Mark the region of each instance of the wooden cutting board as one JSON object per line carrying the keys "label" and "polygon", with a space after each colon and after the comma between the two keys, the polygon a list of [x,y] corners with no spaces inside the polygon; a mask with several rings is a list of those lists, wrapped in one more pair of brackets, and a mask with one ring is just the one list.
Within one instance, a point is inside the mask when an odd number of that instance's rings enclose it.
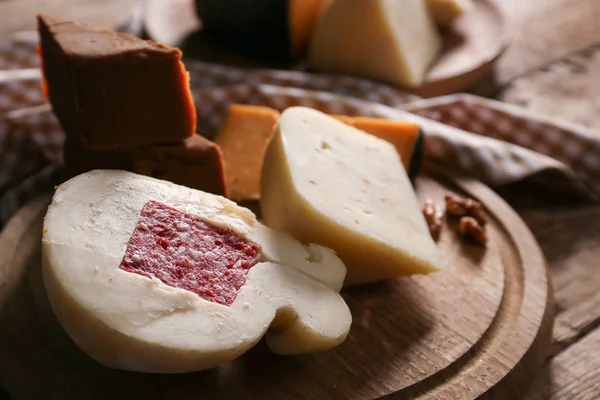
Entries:
{"label": "wooden cutting board", "polygon": [[427,175],[417,178],[416,187],[420,199],[431,198],[442,205],[444,193],[451,192],[480,199],[492,217],[488,229],[490,240],[487,249],[467,244],[446,224],[438,243],[448,265],[445,271],[427,276],[408,277],[347,290],[342,293],[353,314],[352,330],[344,344],[331,351],[303,356],[276,356],[261,343],[241,358],[220,368],[198,373],[175,375],[152,375],[111,370],[96,363],[73,344],[57,322],[47,300],[41,275],[40,254],[41,225],[50,197],[41,198],[25,206],[11,221],[0,235],[0,383],[14,399],[166,399],[367,399],[384,397],[405,398],[463,399],[479,397],[505,399],[522,395],[547,354],[552,332],[553,306],[545,260],[531,233],[513,210],[489,188],[473,180]]}

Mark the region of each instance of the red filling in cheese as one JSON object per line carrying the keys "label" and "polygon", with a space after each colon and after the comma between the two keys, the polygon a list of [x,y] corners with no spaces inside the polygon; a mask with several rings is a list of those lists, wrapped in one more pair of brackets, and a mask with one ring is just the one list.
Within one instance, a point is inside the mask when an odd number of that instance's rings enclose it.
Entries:
{"label": "red filling in cheese", "polygon": [[199,218],[156,201],[150,200],[143,208],[135,229],[130,239],[120,268],[126,271],[149,277],[155,277],[170,286],[190,291],[209,301],[229,305],[235,300],[238,291],[245,281],[248,270],[260,259],[259,246],[239,236],[233,232],[215,226]]}

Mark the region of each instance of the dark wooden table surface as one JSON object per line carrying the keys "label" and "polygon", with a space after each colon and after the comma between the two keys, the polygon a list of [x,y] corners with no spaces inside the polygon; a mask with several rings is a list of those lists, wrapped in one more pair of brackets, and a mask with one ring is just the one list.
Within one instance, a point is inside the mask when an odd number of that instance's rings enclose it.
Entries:
{"label": "dark wooden table surface", "polygon": [[[598,29],[600,18],[600,0],[498,0],[498,4],[504,11],[509,19],[513,35],[511,46],[497,64],[493,77],[478,85],[472,92],[582,124],[600,131],[600,36]],[[557,316],[554,335],[554,345],[544,370],[540,370],[528,399],[600,399],[600,271],[600,206],[566,205],[557,208],[545,203],[520,208],[518,202],[514,205],[533,231],[544,251],[550,266],[557,302]],[[55,12],[103,25],[110,26],[126,16],[136,0],[0,0],[0,39],[13,32],[34,29],[35,22],[31,15],[35,11]]]}

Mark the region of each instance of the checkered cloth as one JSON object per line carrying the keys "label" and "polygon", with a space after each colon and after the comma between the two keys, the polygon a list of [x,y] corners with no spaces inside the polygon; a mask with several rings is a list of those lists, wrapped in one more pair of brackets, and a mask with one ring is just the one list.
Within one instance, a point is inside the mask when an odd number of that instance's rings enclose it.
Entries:
{"label": "checkered cloth", "polygon": [[[497,187],[528,179],[537,184],[566,192],[582,194],[592,201],[600,200],[600,137],[579,126],[537,115],[509,105],[465,94],[453,95],[431,99],[422,99],[382,84],[363,79],[289,71],[234,68],[187,60],[186,65],[190,73],[192,89],[198,112],[198,133],[213,138],[230,103],[265,105],[281,110],[294,105],[308,106],[329,113],[380,117],[395,120],[410,120],[421,124],[425,133],[425,160],[440,166],[467,174],[493,187]],[[63,133],[41,93],[38,78],[0,80],[0,226],[26,202],[45,192],[51,191],[58,179],[62,158]],[[27,40],[17,39],[0,47],[0,72],[33,74],[35,70],[15,71],[19,69],[37,68],[38,62],[35,52],[35,42],[29,35]]]}

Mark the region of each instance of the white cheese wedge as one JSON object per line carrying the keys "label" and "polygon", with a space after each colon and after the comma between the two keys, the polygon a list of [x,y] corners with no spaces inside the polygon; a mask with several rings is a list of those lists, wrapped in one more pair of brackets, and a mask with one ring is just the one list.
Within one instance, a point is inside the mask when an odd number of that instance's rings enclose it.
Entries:
{"label": "white cheese wedge", "polygon": [[337,0],[330,5],[318,21],[312,36],[309,52],[310,63],[315,69],[326,72],[343,73],[375,79],[399,86],[414,87],[423,83],[426,73],[436,58],[441,49],[441,37],[426,7],[425,0]]}
{"label": "white cheese wedge", "polygon": [[264,159],[261,178],[261,211],[264,223],[269,227],[288,232],[302,242],[314,242],[334,249],[347,266],[346,285],[354,285],[396,277],[402,275],[438,271],[442,265],[439,254],[420,209],[416,195],[395,148],[387,142],[345,124],[318,111],[302,107],[292,107],[285,110],[275,128]]}
{"label": "white cheese wedge", "polygon": [[[55,314],[67,333],[82,350],[102,364],[123,370],[170,373],[202,370],[226,363],[246,352],[266,334],[266,342],[275,353],[296,354],[330,349],[344,340],[350,328],[351,313],[339,293],[347,269],[333,251],[317,245],[304,246],[286,234],[280,234],[258,223],[253,213],[222,197],[127,172],[96,170],[71,179],[57,189],[45,217],[42,244],[43,273],[47,292]],[[157,201],[230,231],[261,246],[260,261],[248,271],[246,280],[229,306],[209,301],[190,291],[171,286],[154,277],[150,278],[119,268],[142,209],[149,200]]]}
{"label": "white cheese wedge", "polygon": [[474,4],[473,0],[427,0],[427,7],[435,22],[440,26],[446,27],[452,24],[456,19],[474,8]]}

